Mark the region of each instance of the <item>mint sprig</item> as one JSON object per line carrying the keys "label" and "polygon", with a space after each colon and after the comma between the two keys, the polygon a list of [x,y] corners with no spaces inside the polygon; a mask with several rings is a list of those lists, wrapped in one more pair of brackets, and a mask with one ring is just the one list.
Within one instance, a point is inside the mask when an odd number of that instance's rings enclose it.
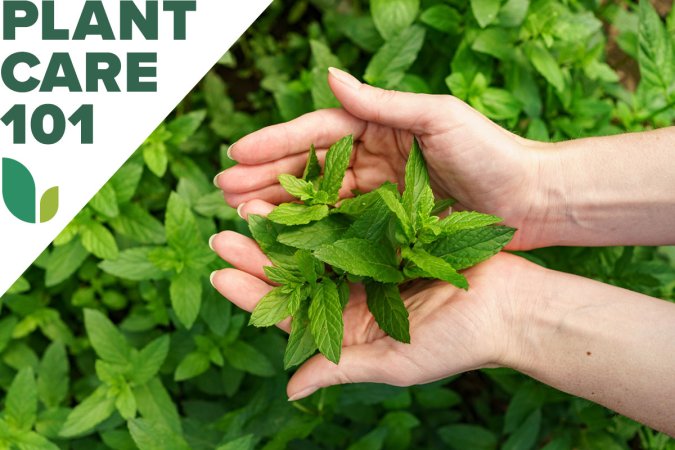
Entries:
{"label": "mint sprig", "polygon": [[340,201],[339,194],[352,156],[353,136],[347,136],[329,148],[323,172],[312,145],[302,179],[285,173],[279,177],[280,184],[298,201],[279,205],[266,217],[250,216],[249,227],[252,235],[275,266],[264,268],[268,279],[279,285],[262,298],[252,313],[250,324],[257,326],[271,326],[292,315],[291,332],[284,360],[286,369],[300,364],[318,350],[334,363],[339,363],[344,331],[342,313],[349,299],[349,283],[360,282],[365,285],[368,307],[381,329],[395,340],[410,343],[408,312],[400,295],[400,285],[420,278],[439,279],[468,290],[468,281],[459,271],[480,263],[502,250],[512,239],[515,229],[499,225],[501,218],[472,211],[455,212],[442,219],[436,215],[445,211],[455,202],[450,199],[435,200],[430,184],[427,168],[417,140],[413,141],[405,172],[405,189],[401,195],[395,184],[385,183],[374,191]]}

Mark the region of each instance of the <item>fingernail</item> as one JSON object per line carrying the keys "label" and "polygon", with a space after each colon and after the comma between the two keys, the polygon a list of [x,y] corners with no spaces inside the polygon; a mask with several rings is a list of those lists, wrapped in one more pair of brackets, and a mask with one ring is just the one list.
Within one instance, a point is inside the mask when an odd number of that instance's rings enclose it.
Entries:
{"label": "fingernail", "polygon": [[319,389],[317,388],[319,387],[311,386],[309,387],[304,389],[290,396],[289,395],[288,401],[294,401],[302,399],[312,394]]}
{"label": "fingernail", "polygon": [[236,145],[236,141],[235,143],[231,144],[228,149],[226,153],[228,158],[234,160],[234,158],[232,156],[232,151],[235,145]]}
{"label": "fingernail", "polygon": [[329,72],[334,78],[350,88],[355,89],[360,88],[361,84],[358,80],[350,74],[334,67],[330,67],[328,70]]}
{"label": "fingernail", "polygon": [[213,271],[210,275],[210,281],[211,285],[215,288],[214,279],[218,271]]}
{"label": "fingernail", "polygon": [[213,179],[213,183],[216,188],[221,189],[220,185],[218,183],[218,179],[222,173],[223,172],[219,172]]}
{"label": "fingernail", "polygon": [[217,236],[217,234],[215,234],[210,237],[208,242],[209,246],[213,252],[215,249],[213,245],[213,242]]}
{"label": "fingernail", "polygon": [[245,205],[245,203],[242,203],[238,206],[237,210],[237,214],[241,217],[239,218],[245,219],[242,213],[243,208]]}

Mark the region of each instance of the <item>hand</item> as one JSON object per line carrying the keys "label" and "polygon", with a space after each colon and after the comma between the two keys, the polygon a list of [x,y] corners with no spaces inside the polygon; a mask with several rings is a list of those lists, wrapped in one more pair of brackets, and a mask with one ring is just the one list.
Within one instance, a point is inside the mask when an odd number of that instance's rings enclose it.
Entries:
{"label": "hand", "polygon": [[[518,257],[506,254],[499,254],[490,260],[464,272],[472,287],[467,291],[460,290],[444,282],[427,280],[420,281],[401,293],[409,313],[411,344],[403,344],[387,336],[381,331],[367,307],[364,290],[361,285],[352,285],[351,297],[344,314],[345,331],[341,360],[337,366],[320,354],[311,358],[300,367],[290,380],[287,389],[290,400],[296,400],[307,396],[320,388],[337,384],[359,382],[375,382],[401,386],[426,383],[468,370],[502,365],[509,360],[511,331],[521,328],[514,324],[518,303],[513,291],[526,283],[520,281],[527,279],[531,290],[535,284],[536,274],[543,269]],[[263,265],[272,265],[253,240],[231,231],[224,231],[211,240],[212,249],[236,268],[215,271],[211,281],[222,295],[244,310],[252,311],[257,303],[272,287],[263,270]],[[288,319],[278,326],[288,332],[292,322]]]}
{"label": "hand", "polygon": [[316,145],[321,161],[329,146],[345,135],[354,134],[355,152],[340,195],[347,198],[355,188],[366,193],[387,180],[403,186],[405,164],[413,136],[417,136],[427,162],[433,189],[438,198],[452,197],[459,201],[458,207],[493,214],[503,218],[506,224],[519,229],[508,249],[528,249],[540,246],[547,210],[547,193],[542,184],[550,178],[541,171],[547,157],[542,144],[520,138],[495,124],[463,102],[449,95],[424,95],[381,90],[361,83],[347,73],[331,69],[329,84],[344,108],[314,111],[288,123],[271,126],[246,136],[230,148],[230,156],[241,164],[224,172],[215,179],[217,185],[224,190],[226,201],[235,208],[255,198],[275,204],[292,199],[278,183],[277,178],[281,173],[302,174],[310,144]]}

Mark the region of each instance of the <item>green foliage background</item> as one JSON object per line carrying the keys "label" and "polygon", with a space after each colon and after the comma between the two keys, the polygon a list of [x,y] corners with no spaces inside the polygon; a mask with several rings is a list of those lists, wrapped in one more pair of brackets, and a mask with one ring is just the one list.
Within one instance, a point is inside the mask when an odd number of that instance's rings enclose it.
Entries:
{"label": "green foliage background", "polygon": [[[286,338],[279,331],[246,328],[247,314],[232,307],[208,285],[210,271],[224,266],[206,246],[209,235],[228,228],[246,233],[246,227],[210,183],[214,174],[233,163],[226,158],[227,145],[262,126],[291,119],[314,109],[338,106],[325,83],[327,66],[343,67],[374,85],[416,92],[453,93],[514,132],[539,140],[557,140],[670,126],[675,118],[675,13],[667,2],[661,2],[661,18],[648,2],[573,0],[422,0],[350,0],[274,1],[272,6],[181,104],[0,301],[0,387],[4,397],[0,423],[0,448],[37,449],[294,449],[532,449],[675,449],[673,440],[584,400],[570,397],[506,369],[473,372],[428,385],[406,388],[359,384],[325,389],[298,403],[287,403],[282,358]],[[671,300],[675,298],[675,249],[630,247],[545,249],[524,255],[541,264]]]}

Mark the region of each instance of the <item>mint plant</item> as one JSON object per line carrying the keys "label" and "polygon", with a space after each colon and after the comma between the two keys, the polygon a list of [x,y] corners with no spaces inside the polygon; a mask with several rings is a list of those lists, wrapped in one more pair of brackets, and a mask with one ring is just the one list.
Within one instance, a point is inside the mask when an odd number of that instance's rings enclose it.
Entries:
{"label": "mint plant", "polygon": [[249,216],[249,227],[253,236],[274,265],[264,269],[268,278],[279,285],[262,298],[252,313],[250,324],[260,327],[272,326],[292,315],[291,331],[284,359],[286,369],[300,364],[318,350],[337,365],[340,358],[344,327],[342,313],[349,300],[351,281],[365,284],[368,308],[383,331],[400,342],[410,343],[408,312],[400,295],[400,286],[418,278],[440,279],[462,289],[469,289],[468,281],[459,271],[479,263],[500,252],[513,236],[515,229],[497,225],[501,218],[471,211],[456,212],[441,219],[436,215],[454,203],[448,199],[435,200],[425,162],[417,140],[413,141],[405,172],[405,189],[401,196],[395,184],[386,183],[373,191],[340,201],[339,193],[353,150],[353,136],[347,136],[333,145],[327,153],[323,176],[314,147],[310,148],[308,160],[302,178],[283,173],[279,178],[281,185],[300,202],[279,204],[267,217]]}

